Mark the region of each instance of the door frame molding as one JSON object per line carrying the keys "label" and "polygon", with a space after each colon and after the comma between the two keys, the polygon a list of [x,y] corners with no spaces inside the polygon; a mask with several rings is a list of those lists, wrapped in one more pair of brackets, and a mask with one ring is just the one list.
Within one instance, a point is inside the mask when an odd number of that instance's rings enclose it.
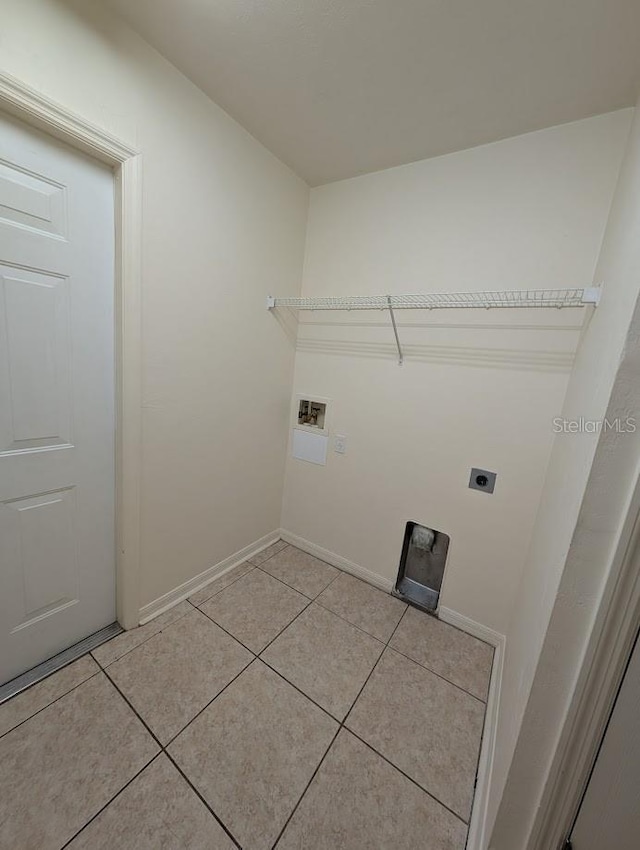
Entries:
{"label": "door frame molding", "polygon": [[627,506],[612,564],[603,592],[571,701],[559,739],[541,803],[535,820],[529,847],[533,850],[559,850],[572,829],[634,645],[640,622],[640,476]]}
{"label": "door frame molding", "polygon": [[139,621],[140,507],[142,406],[141,251],[142,208],[141,203],[142,156],[140,152],[9,74],[0,72],[0,106],[1,110],[89,155],[110,167],[114,174],[115,198],[115,331],[116,443],[115,450],[116,472],[116,608],[118,621],[126,629],[137,626]]}

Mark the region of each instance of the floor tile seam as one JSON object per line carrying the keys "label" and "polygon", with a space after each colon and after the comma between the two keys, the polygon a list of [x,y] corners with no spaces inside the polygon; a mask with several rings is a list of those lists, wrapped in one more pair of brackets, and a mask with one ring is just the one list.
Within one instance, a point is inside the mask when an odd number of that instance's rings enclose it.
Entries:
{"label": "floor tile seam", "polygon": [[[479,744],[475,771],[471,807],[471,812],[469,818],[469,823],[470,823],[477,790],[477,785],[480,767],[480,763],[482,756],[482,745],[484,741],[485,734],[487,731],[488,713],[485,707],[483,719],[482,730]],[[466,843],[465,845],[465,850],[466,850]]]}
{"label": "floor tile seam", "polygon": [[[273,575],[266,570],[262,569],[262,565],[254,565],[255,568],[260,569],[269,576],[279,581],[286,586],[294,590],[312,601],[314,601],[323,593],[338,579],[341,574],[350,575],[340,568],[333,565],[315,556],[311,556],[323,564],[337,571],[326,586],[314,597],[310,597],[306,594],[276,576]],[[279,552],[262,562],[263,564],[272,559],[276,555],[281,553]],[[302,552],[305,550],[298,550]]]}
{"label": "floor tile seam", "polygon": [[348,718],[372,676],[380,661],[385,651],[386,647],[383,645],[382,649],[372,668],[366,678],[362,686],[358,692],[341,723],[344,727]]}
{"label": "floor tile seam", "polygon": [[318,605],[318,606],[331,613],[343,621],[347,623],[366,635],[373,638],[386,646],[388,642],[349,620],[348,619],[322,603],[319,599],[319,597],[311,601]]}
{"label": "floor tile seam", "polygon": [[165,750],[164,753],[191,789],[196,795],[234,844],[234,845],[242,850],[242,846],[221,818],[217,814],[188,776],[179,764],[177,763],[172,754]]}
{"label": "floor tile seam", "polygon": [[152,730],[147,722],[143,718],[137,709],[123,692],[106,670],[102,671],[110,683],[125,702],[137,718],[143,725],[144,729],[150,734],[156,744],[162,749],[165,749],[157,736]]}
{"label": "floor tile seam", "polygon": [[218,628],[222,630],[227,636],[231,638],[243,648],[252,654],[255,659],[259,654],[244,644],[239,638],[232,634],[229,630],[219,623],[208,613],[200,608],[196,608],[199,612]]}
{"label": "floor tile seam", "polygon": [[405,608],[397,623],[387,641],[385,645],[388,647],[395,634],[407,613],[409,607],[405,602]]}
{"label": "floor tile seam", "polygon": [[201,609],[197,609],[213,623],[248,651],[256,658],[260,658],[262,653],[266,651],[282,634],[291,625],[310,607],[314,600],[305,597],[307,603],[302,610],[295,615],[294,618],[281,628],[275,636],[258,652],[245,645],[241,640],[218,622],[209,614]]}
{"label": "floor tile seam", "polygon": [[261,656],[289,627],[312,605],[314,600],[309,599],[307,603],[302,610],[295,615],[293,619],[282,628],[274,638],[270,640],[268,644],[256,655],[262,660]]}
{"label": "floor tile seam", "polygon": [[[348,731],[391,766],[408,779],[417,787],[454,815],[459,820],[463,822],[468,830],[468,823],[433,794],[423,787],[415,780],[394,764],[373,746],[363,739],[347,725],[348,720],[356,704],[384,653],[384,649],[377,661],[355,699],[341,724],[341,728],[345,728]],[[385,649],[390,648],[389,644],[400,625],[410,606],[407,606],[386,645]],[[475,796],[475,785],[472,800]]]}
{"label": "floor tile seam", "polygon": [[[355,734],[345,725],[348,718],[374,671],[386,647],[383,645],[381,652],[346,714],[342,720],[338,720],[308,695],[292,683],[282,674],[275,670],[265,661],[262,661],[286,682],[293,687],[331,718],[338,723],[338,727],[328,747],[286,821],[275,842],[272,846],[272,850],[275,850],[277,845],[310,787],[315,777],[333,746],[341,730],[345,729],[351,734]],[[374,748],[367,744],[369,748],[386,762],[392,764],[380,754]],[[431,797],[433,796],[427,792],[418,784],[411,780],[424,793]],[[395,765],[391,765],[393,769],[398,770]]]}
{"label": "floor tile seam", "polygon": [[258,660],[262,662],[270,671],[274,673],[288,685],[293,688],[301,695],[319,709],[333,721],[341,726],[342,722],[327,709],[310,696],[297,685],[292,682],[281,672],[265,659],[258,657]]}
{"label": "floor tile seam", "polygon": [[[221,826],[238,847],[241,846],[230,831],[211,807],[193,785],[188,777],[176,763],[168,749],[178,736],[183,732],[244,672],[258,659],[290,686],[297,691],[336,723],[338,727],[322,758],[308,783],[306,785],[289,817],[273,846],[275,847],[306,793],[310,785],[335,741],[341,729],[345,728],[359,740],[422,791],[449,811],[459,820],[468,825],[458,814],[454,812],[436,796],[411,777],[346,725],[352,710],[366,686],[382,656],[385,646],[383,645],[381,652],[357,695],[354,699],[349,710],[342,721],[339,720],[286,678],[283,674],[273,668],[264,660],[255,656],[201,710],[164,745],[159,740],[129,701],[105,671],[96,671],[95,676],[99,672],[103,672],[148,731],[160,748],[160,752],[164,752],[205,805]],[[150,761],[154,759],[161,753],[157,753]],[[310,606],[311,600],[304,610]]]}
{"label": "floor tile seam", "polygon": [[[471,639],[479,642],[489,647],[495,656],[495,645],[489,642],[489,640],[484,639],[472,634],[464,629],[459,625],[453,624],[441,619],[437,612],[429,613],[431,612],[423,611],[426,615],[436,620],[437,622],[454,629]],[[416,606],[409,606],[420,612],[422,610]]]}
{"label": "floor tile seam", "polygon": [[[278,554],[286,549],[286,548],[292,546],[285,541],[285,546],[281,547],[278,551],[273,553],[267,557],[263,559],[261,563],[265,563],[270,560]],[[247,558],[246,561],[252,564],[255,568],[261,566],[253,563],[250,558]],[[250,557],[255,557],[255,555],[260,554],[259,551]],[[280,541],[276,541],[272,544],[268,544],[271,546]],[[266,550],[260,550],[263,552]],[[268,546],[264,549],[269,548]],[[295,546],[291,548],[296,548]]]}
{"label": "floor tile seam", "polygon": [[241,668],[209,701],[183,726],[169,739],[165,745],[161,745],[166,750],[175,742],[177,738],[191,726],[198,718],[205,711],[258,659],[254,654],[250,661]]}
{"label": "floor tile seam", "polygon": [[284,833],[295,814],[322,765],[333,746],[342,727],[340,723],[334,734],[325,751],[304,788],[282,828],[278,834],[275,841],[271,846],[271,850],[275,850]]}
{"label": "floor tile seam", "polygon": [[[340,576],[335,576],[323,591],[314,598],[310,597],[278,578],[272,575],[265,570],[262,570],[264,574],[278,581],[287,588],[292,590],[308,600],[305,606],[287,625],[283,627],[273,639],[258,653],[248,647],[238,638],[228,631],[210,615],[201,609],[200,605],[197,606],[192,603],[193,607],[199,610],[213,622],[233,637],[240,643],[252,652],[259,657],[268,648],[308,607],[314,603],[356,629],[363,634],[370,637],[386,646],[387,642],[376,636],[332,610],[318,601],[319,596]],[[226,587],[219,591],[216,595],[224,592],[228,588]],[[247,575],[245,574],[234,581],[234,583]],[[261,570],[260,566],[254,566],[255,569]],[[200,604],[205,605],[211,598]]]}
{"label": "floor tile seam", "polygon": [[403,652],[395,647],[387,644],[387,648],[415,664],[422,669],[426,670],[464,693],[483,705],[486,713],[487,702],[458,684],[449,679],[441,673],[407,655]]}
{"label": "floor tile seam", "polygon": [[348,726],[345,725],[345,729],[369,749],[382,759],[396,771],[407,779],[417,788],[449,812],[468,829],[469,823],[461,815],[457,813],[436,796],[434,792],[429,790],[404,770],[392,761],[358,733]]}
{"label": "floor tile seam", "polygon": [[[373,588],[378,590],[393,599],[397,599],[398,597],[393,596],[393,594],[376,587],[365,580],[349,572],[326,561],[313,555],[314,558],[322,563],[327,565],[338,571],[338,573],[331,581],[317,596],[312,598],[312,601],[317,601],[319,596],[326,591],[341,574],[357,580]],[[435,612],[431,614],[427,612],[423,612],[426,616],[430,616],[439,622],[445,625],[450,627],[472,639],[477,641],[491,648],[495,657],[495,646],[488,642],[488,641],[471,634],[465,630],[460,626],[444,622],[437,616]],[[408,609],[413,607],[415,611],[416,610],[421,610],[412,606],[405,602],[405,610],[402,615],[400,619],[401,621]],[[284,550],[280,550],[267,558],[263,563],[265,563],[270,560],[281,551]],[[299,548],[291,544],[287,544],[288,547],[295,548]],[[252,565],[260,570],[261,565]],[[399,624],[400,620],[394,629],[394,633]],[[389,642],[393,636],[393,632],[389,639]],[[275,575],[271,577],[276,578]],[[299,551],[305,552],[300,549]],[[264,572],[268,572],[265,569]],[[282,582],[282,583],[286,584],[286,582]],[[404,601],[399,599],[398,601]],[[321,602],[317,604],[322,604]],[[321,607],[326,607],[325,605]],[[326,610],[331,610],[330,608]],[[335,611],[331,613],[336,613]],[[268,573],[266,574],[272,575]]]}
{"label": "floor tile seam", "polygon": [[331,567],[337,571],[331,580],[327,585],[314,599],[315,601],[325,592],[343,575],[349,575],[345,571],[328,563],[328,562],[317,559],[321,561],[321,563],[325,564]]}
{"label": "floor tile seam", "polygon": [[286,582],[278,577],[273,575],[266,570],[263,569],[261,564],[260,566],[255,566],[255,569],[257,569],[264,573],[264,574],[277,581],[289,589],[294,591],[300,595],[303,596],[310,601],[314,601],[315,597],[311,597]]}
{"label": "floor tile seam", "polygon": [[[100,667],[103,671],[145,644],[153,638],[164,631],[168,628],[181,620],[193,612],[188,611],[183,614],[174,620],[161,627],[156,631],[152,632],[148,637],[125,652],[121,655],[106,664],[101,663],[91,652],[92,658]],[[127,634],[127,630],[120,634]],[[142,628],[145,626],[140,626],[136,628]],[[114,640],[121,635],[117,635]],[[106,646],[106,643],[102,645]]]}
{"label": "floor tile seam", "polygon": [[[228,632],[211,618],[208,618],[246,649],[254,656],[248,664],[244,666],[234,678],[205,705],[177,734],[164,745],[159,740],[142,718],[138,712],[114,682],[110,675],[106,672],[106,668],[110,666],[118,660],[141,646],[153,637],[162,632],[166,628],[183,618],[187,614],[184,614],[176,620],[151,635],[140,644],[128,651],[105,667],[103,667],[90,651],[84,655],[90,655],[100,669],[97,670],[88,677],[65,693],[53,700],[33,715],[31,717],[35,716],[48,707],[56,702],[64,696],[100,673],[103,672],[114,687],[146,729],[160,748],[160,751],[153,756],[134,777],[121,788],[101,810],[105,808],[153,761],[163,752],[171,759],[172,764],[174,764],[190,787],[192,788],[221,826],[238,847],[240,846],[233,835],[220,820],[216,814],[193,786],[188,778],[174,761],[167,749],[184,730],[204,711],[227,689],[256,659],[256,654],[235,637]],[[408,608],[405,608],[401,616],[392,633],[386,643],[368,632],[345,619],[335,612],[325,607],[322,603],[318,602],[318,605],[341,619],[358,630],[382,644],[382,648],[379,656],[367,677],[362,687],[353,701],[349,710],[342,721],[340,721],[301,690],[294,685],[284,676],[274,669],[264,660],[260,659],[263,663],[313,704],[325,713],[329,717],[333,720],[338,723],[338,728],[333,737],[322,758],[316,768],[313,775],[305,787],[305,788],[276,840],[277,844],[307,791],[309,787],[336,739],[341,729],[345,728],[359,740],[391,766],[408,779],[421,790],[449,811],[459,820],[466,824],[463,819],[441,801],[386,758],[383,754],[378,752],[375,748],[363,740],[346,725],[348,719],[352,710],[374,671],[386,647],[390,648],[398,652],[394,647],[390,647],[390,643]],[[400,652],[398,653],[420,667],[428,670],[461,690],[465,693],[482,703],[483,701],[471,694],[467,691],[429,668],[404,655],[404,653]],[[279,634],[260,652],[264,652],[297,618],[318,598],[314,599],[306,597],[309,601],[296,617],[280,630]],[[65,847],[100,813],[98,811],[65,845]],[[226,586],[229,587],[241,578],[242,578],[251,571],[248,571]],[[338,574],[333,578],[325,590],[337,579],[342,571],[338,570]],[[190,603],[194,609],[200,610],[199,606]],[[27,718],[19,724],[14,729],[31,718]],[[253,569],[259,569],[260,567],[252,564]],[[285,582],[280,582],[286,586],[291,587]],[[486,723],[486,713],[485,711],[484,723]],[[226,587],[217,592],[219,593],[226,589]],[[209,599],[218,594],[217,593],[212,595]],[[265,574],[271,575],[264,570]],[[279,581],[276,577],[270,576]],[[273,557],[279,553],[274,553]],[[205,612],[200,612],[207,616]],[[483,727],[483,736],[484,734],[484,725]],[[209,600],[205,600],[202,604]],[[300,595],[305,596],[305,594]]]}
{"label": "floor tile seam", "polygon": [[[191,601],[191,600],[188,596],[185,601],[189,602],[194,608],[200,608],[200,606],[205,604],[213,598],[218,595],[257,568],[254,564],[247,560],[246,562],[240,562],[250,564],[250,569],[233,579],[224,587],[215,591],[208,597],[201,602],[197,604]],[[225,576],[226,574],[220,576],[217,576],[210,581],[209,585],[205,585],[205,588],[200,588],[203,590]],[[202,591],[196,591],[190,595],[192,596]],[[237,566],[232,568],[234,569],[241,565],[235,565]]]}
{"label": "floor tile seam", "polygon": [[[44,706],[25,718],[14,726],[0,734],[0,740],[4,737],[20,727],[33,718],[37,716],[48,708],[56,703],[61,699],[104,671],[98,664],[99,669],[96,670],[80,682],[73,686],[63,693],[53,699]],[[91,654],[89,650],[85,655],[81,656],[72,663]],[[10,699],[15,699],[23,693],[27,693],[29,688],[14,697]],[[34,684],[39,684],[50,677],[45,677],[46,678]],[[12,701],[7,699],[6,706]],[[51,676],[60,671],[55,671]]]}
{"label": "floor tile seam", "polygon": [[[226,827],[224,823],[195,787],[187,775],[177,763],[172,755],[168,750],[171,745],[197,718],[201,714],[214,703],[217,698],[241,675],[253,664],[258,660],[274,673],[288,685],[292,687],[306,699],[318,708],[338,726],[333,737],[326,750],[312,777],[307,784],[298,801],[295,806],[294,811],[300,801],[317,770],[324,759],[341,727],[340,721],[339,721],[302,691],[290,682],[276,670],[272,668],[269,664],[256,655],[204,708],[162,748],[181,773],[189,784],[203,801],[207,807],[239,848],[241,844],[236,840],[231,831]],[[281,832],[277,840],[279,840]]]}
{"label": "floor tile seam", "polygon": [[84,825],[77,830],[74,834],[59,850],[64,850],[95,820],[143,773],[152,763],[162,755],[162,751],[159,751],[147,762],[97,811],[94,815],[89,818]]}

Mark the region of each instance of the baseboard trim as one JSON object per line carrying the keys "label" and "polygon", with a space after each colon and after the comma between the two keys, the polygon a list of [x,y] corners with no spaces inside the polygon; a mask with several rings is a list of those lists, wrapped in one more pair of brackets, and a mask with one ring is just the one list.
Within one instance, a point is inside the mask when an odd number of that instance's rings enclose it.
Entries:
{"label": "baseboard trim", "polygon": [[345,558],[284,529],[279,529],[279,536],[288,543],[344,571],[353,575],[386,592],[391,592],[394,583],[392,579],[387,579]]}
{"label": "baseboard trim", "polygon": [[197,575],[170,591],[164,594],[141,608],[139,625],[143,625],[171,608],[206,586],[213,580],[218,578],[249,558],[276,542],[281,536],[278,529],[266,535]]}
{"label": "baseboard trim", "polygon": [[440,619],[494,646],[494,660],[488,695],[484,730],[479,761],[476,788],[467,841],[466,850],[487,850],[489,839],[487,818],[489,797],[494,761],[501,688],[503,672],[506,642],[505,636],[466,617],[450,609],[442,607],[438,610]]}

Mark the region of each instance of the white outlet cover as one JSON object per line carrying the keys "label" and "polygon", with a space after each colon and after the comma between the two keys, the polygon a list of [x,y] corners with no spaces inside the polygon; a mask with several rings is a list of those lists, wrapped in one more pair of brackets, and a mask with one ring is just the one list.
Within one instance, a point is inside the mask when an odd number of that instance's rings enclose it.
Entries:
{"label": "white outlet cover", "polygon": [[347,450],[347,437],[344,435],[335,435],[334,442],[334,452],[339,453],[345,454]]}

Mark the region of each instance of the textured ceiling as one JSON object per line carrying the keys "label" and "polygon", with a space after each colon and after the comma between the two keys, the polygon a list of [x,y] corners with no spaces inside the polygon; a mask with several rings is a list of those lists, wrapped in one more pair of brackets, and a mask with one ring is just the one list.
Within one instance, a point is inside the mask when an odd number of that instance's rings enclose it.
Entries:
{"label": "textured ceiling", "polygon": [[312,186],[452,151],[634,104],[640,85],[640,0],[107,0],[150,43]]}

